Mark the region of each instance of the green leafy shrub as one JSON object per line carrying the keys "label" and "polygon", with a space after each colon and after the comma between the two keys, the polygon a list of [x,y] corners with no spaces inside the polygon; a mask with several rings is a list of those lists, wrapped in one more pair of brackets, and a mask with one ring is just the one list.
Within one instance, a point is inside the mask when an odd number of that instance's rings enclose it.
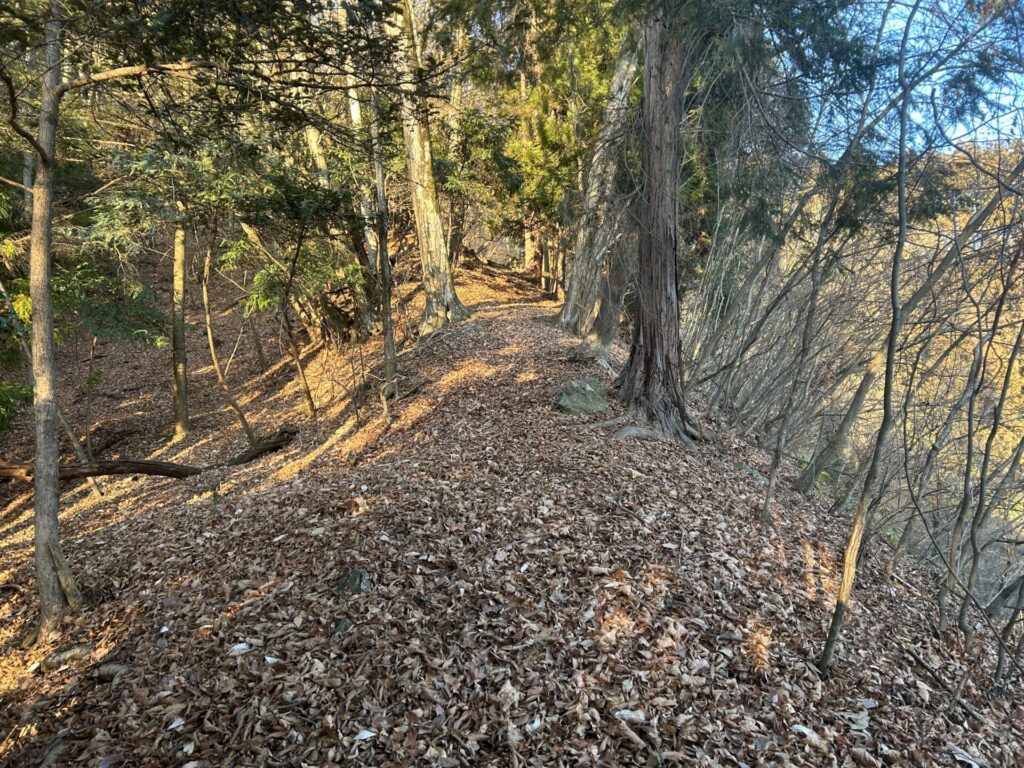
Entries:
{"label": "green leafy shrub", "polygon": [[19,404],[31,399],[32,393],[31,388],[24,384],[0,379],[0,433],[8,430],[16,415]]}

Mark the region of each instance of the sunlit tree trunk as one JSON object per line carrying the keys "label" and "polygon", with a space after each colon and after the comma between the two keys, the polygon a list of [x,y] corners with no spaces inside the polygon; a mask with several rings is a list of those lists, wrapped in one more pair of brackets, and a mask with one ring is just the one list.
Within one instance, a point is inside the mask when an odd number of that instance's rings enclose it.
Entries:
{"label": "sunlit tree trunk", "polygon": [[405,82],[402,87],[402,119],[408,170],[426,302],[420,328],[421,335],[429,334],[458,319],[468,316],[468,311],[457,297],[450,265],[447,243],[438,202],[433,166],[431,135],[426,105],[416,91],[415,79],[419,76],[420,62],[411,0],[404,0],[401,13],[393,20],[399,31],[399,66]]}
{"label": "sunlit tree trunk", "polygon": [[[51,0],[45,32],[45,69],[41,90],[36,143],[38,153],[32,199],[32,222],[30,242],[30,282],[35,441],[34,504],[35,564],[40,603],[38,635],[44,638],[55,630],[67,609],[76,610],[81,606],[81,596],[64,556],[60,543],[58,518],[59,506],[58,468],[59,464],[57,383],[51,290],[53,195],[54,172],[56,164],[56,131],[59,113],[61,73],[61,2]],[[30,643],[36,638],[34,633],[27,639]]]}
{"label": "sunlit tree trunk", "polygon": [[172,320],[172,362],[173,368],[172,385],[175,425],[172,441],[176,442],[185,437],[192,428],[189,416],[188,399],[188,382],[185,331],[186,234],[184,221],[180,220],[175,225],[173,253]]}

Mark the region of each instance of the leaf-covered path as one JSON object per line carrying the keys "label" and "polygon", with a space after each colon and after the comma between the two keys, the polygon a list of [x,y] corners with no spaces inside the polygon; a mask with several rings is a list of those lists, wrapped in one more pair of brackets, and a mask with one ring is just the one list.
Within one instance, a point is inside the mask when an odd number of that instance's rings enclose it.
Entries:
{"label": "leaf-covered path", "polygon": [[[27,548],[7,548],[4,579],[23,588],[0,590],[0,614],[11,626],[0,647],[0,762],[6,765],[277,765],[572,766],[663,765],[956,765],[955,748],[991,765],[1013,766],[1021,754],[1020,679],[1012,677],[1006,698],[984,698],[970,677],[962,692],[973,716],[940,687],[958,685],[965,663],[930,637],[929,607],[914,592],[919,575],[907,569],[894,583],[881,576],[882,543],[868,556],[834,678],[822,682],[813,668],[835,592],[840,544],[847,524],[784,492],[770,530],[757,522],[768,456],[727,435],[694,453],[660,441],[620,441],[555,408],[553,395],[569,379],[600,374],[596,366],[568,361],[576,341],[555,326],[555,305],[531,300],[502,278],[482,276],[461,293],[476,305],[474,317],[401,355],[401,394],[386,424],[372,382],[330,409],[287,450],[239,470],[216,470],[193,480],[125,479],[110,483],[106,502],[69,492],[67,542],[72,566],[88,588],[91,606],[70,624],[60,645],[21,652],[15,642],[32,613]],[[298,395],[276,399],[247,394],[265,424],[286,419]],[[78,645],[82,653],[46,672],[31,667],[49,654]],[[5,508],[5,526],[26,505],[23,498]]]}

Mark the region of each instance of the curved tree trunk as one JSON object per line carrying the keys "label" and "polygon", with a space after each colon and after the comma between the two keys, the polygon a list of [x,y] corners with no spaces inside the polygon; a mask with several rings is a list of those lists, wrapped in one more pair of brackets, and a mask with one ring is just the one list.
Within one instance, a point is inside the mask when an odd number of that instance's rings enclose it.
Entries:
{"label": "curved tree trunk", "polygon": [[603,278],[606,268],[610,271],[609,254],[621,236],[625,206],[615,204],[614,188],[624,125],[629,116],[627,106],[638,61],[638,53],[633,33],[629,33],[623,43],[611,85],[602,123],[590,161],[585,184],[582,213],[580,218],[573,252],[566,275],[565,298],[559,320],[567,330],[584,337],[590,333],[598,316],[601,287],[611,276]]}
{"label": "curved tree trunk", "polygon": [[685,108],[685,97],[696,59],[707,39],[701,34],[690,34],[659,11],[654,11],[643,27],[643,45],[645,53],[644,82],[642,180],[640,207],[639,261],[637,313],[629,360],[619,378],[620,398],[634,414],[664,436],[688,443],[702,435],[687,417],[682,381],[677,274],[677,217],[680,146],[679,132]]}
{"label": "curved tree trunk", "polygon": [[871,516],[869,501],[881,468],[882,461],[893,422],[893,395],[898,344],[904,318],[900,298],[900,285],[904,250],[908,234],[907,171],[908,162],[907,141],[910,104],[912,89],[905,75],[907,44],[914,17],[922,1],[917,0],[909,12],[904,29],[899,61],[899,77],[902,99],[900,106],[899,153],[897,180],[898,234],[892,260],[889,285],[891,316],[885,355],[883,402],[883,414],[845,548],[840,586],[826,639],[817,667],[823,677],[829,675],[844,621],[846,609],[852,596],[862,541]]}
{"label": "curved tree trunk", "polygon": [[410,0],[405,0],[402,5],[402,13],[393,20],[399,31],[399,66],[405,82],[402,87],[402,119],[408,170],[426,302],[419,330],[422,336],[437,330],[451,322],[468,316],[469,312],[457,297],[450,265],[447,242],[438,201],[433,166],[433,156],[430,127],[425,104],[417,93],[414,81],[420,69],[419,55]]}
{"label": "curved tree trunk", "polygon": [[212,257],[212,246],[207,246],[202,277],[201,290],[207,338],[213,367],[219,385],[229,406],[238,420],[251,447],[256,445],[258,441],[254,432],[237,400],[232,394],[218,356],[213,329],[211,308],[208,287]]}

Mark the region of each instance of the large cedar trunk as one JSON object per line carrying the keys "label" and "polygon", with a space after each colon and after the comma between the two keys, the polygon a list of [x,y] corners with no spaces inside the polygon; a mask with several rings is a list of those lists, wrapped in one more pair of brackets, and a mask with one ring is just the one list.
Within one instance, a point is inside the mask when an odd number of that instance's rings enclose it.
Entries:
{"label": "large cedar trunk", "polygon": [[403,12],[395,22],[399,27],[401,53],[398,60],[406,82],[402,90],[402,119],[414,216],[422,267],[424,290],[426,301],[420,332],[425,335],[443,327],[450,322],[468,316],[468,311],[456,295],[450,264],[447,243],[439,206],[433,169],[433,157],[430,128],[425,106],[411,81],[419,70],[419,58],[412,9],[407,0],[402,4]]}
{"label": "large cedar trunk", "polygon": [[644,77],[642,181],[640,211],[638,295],[633,339],[629,359],[619,379],[620,398],[636,416],[663,435],[688,443],[701,434],[687,416],[682,382],[676,254],[677,238],[678,173],[680,154],[680,127],[695,54],[701,43],[700,35],[688,36],[677,24],[670,25],[661,11],[654,11],[643,29],[645,58]]}

